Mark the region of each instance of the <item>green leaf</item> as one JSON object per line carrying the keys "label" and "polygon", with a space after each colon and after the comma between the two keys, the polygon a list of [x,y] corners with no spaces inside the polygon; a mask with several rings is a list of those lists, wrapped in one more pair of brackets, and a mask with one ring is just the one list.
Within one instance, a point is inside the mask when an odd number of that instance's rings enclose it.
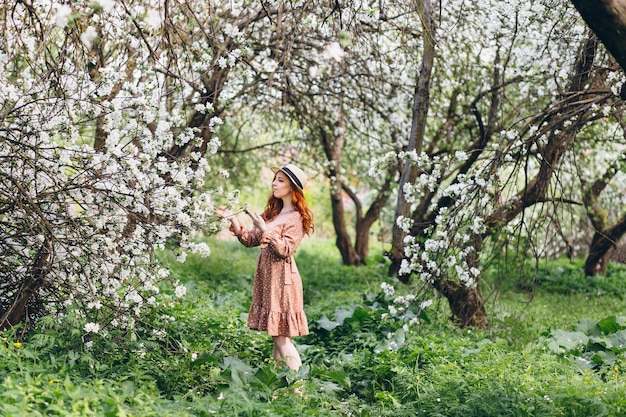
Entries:
{"label": "green leaf", "polygon": [[396,351],[400,348],[403,347],[406,341],[406,333],[401,327],[394,332],[392,336],[384,340],[375,347],[374,350],[377,353],[379,353],[387,350]]}
{"label": "green leaf", "polygon": [[354,306],[351,310],[346,310],[339,308],[338,307],[335,311],[335,318],[336,320],[340,325],[344,323],[345,319],[353,316],[355,310]]}
{"label": "green leaf", "polygon": [[569,332],[558,329],[553,331],[552,340],[548,345],[549,348],[556,353],[574,352],[581,345],[586,346],[589,340],[588,336],[581,332]]}
{"label": "green leaf", "polygon": [[601,330],[604,334],[611,334],[621,329],[620,325],[617,321],[615,316],[610,316],[598,322],[598,324]]}
{"label": "green leaf", "polygon": [[612,351],[617,353],[621,352],[626,351],[626,330],[619,330],[606,339],[606,347]]}
{"label": "green leaf", "polygon": [[578,323],[575,330],[583,333],[589,336],[601,336],[601,330],[598,324],[598,322],[593,319],[589,318],[583,318]]}
{"label": "green leaf", "polygon": [[264,367],[259,369],[254,376],[260,382],[264,385],[272,390],[285,387],[289,384],[285,376],[279,378],[277,374],[272,370],[270,365]]}
{"label": "green leaf", "polygon": [[225,357],[223,366],[224,370],[221,376],[226,376],[231,382],[234,386],[238,386],[240,387],[244,385],[248,382],[253,375],[252,374],[253,368],[238,358],[234,357]]}
{"label": "green leaf", "polygon": [[592,369],[597,365],[592,361],[585,358],[576,356],[575,358],[574,356],[574,363],[581,369],[587,370]]}
{"label": "green leaf", "polygon": [[341,369],[337,370],[333,370],[323,369],[315,367],[311,371],[311,376],[317,376],[323,378],[328,379],[336,383],[341,387],[345,389],[349,389],[351,384],[350,379],[348,375],[345,371]]}
{"label": "green leaf", "polygon": [[218,360],[218,358],[211,354],[207,352],[202,352],[191,364],[191,368],[196,367],[206,363],[216,363]]}
{"label": "green leaf", "polygon": [[352,316],[353,317],[346,318],[345,321],[346,323],[357,322],[361,322],[361,323],[371,319],[372,317],[372,313],[368,310],[367,310],[361,307],[356,307]]}
{"label": "green leaf", "polygon": [[613,352],[609,351],[597,351],[592,357],[592,361],[597,364],[605,364],[609,365],[615,362],[616,358],[616,356]]}
{"label": "green leaf", "polygon": [[320,327],[328,331],[330,331],[339,326],[341,324],[338,322],[330,320],[325,314],[317,321],[317,322]]}

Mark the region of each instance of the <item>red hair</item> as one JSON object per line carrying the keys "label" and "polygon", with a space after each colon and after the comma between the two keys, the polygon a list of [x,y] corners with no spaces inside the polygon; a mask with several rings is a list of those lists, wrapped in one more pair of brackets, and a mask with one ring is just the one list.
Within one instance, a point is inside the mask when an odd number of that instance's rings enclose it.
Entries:
{"label": "red hair", "polygon": [[[305,234],[310,235],[314,229],[312,213],[308,207],[302,190],[290,181],[292,192],[292,205],[294,209],[300,213],[302,222],[303,230]],[[273,219],[279,214],[283,207],[283,203],[282,199],[276,198],[272,193],[269,198],[264,211],[261,216],[267,223]]]}

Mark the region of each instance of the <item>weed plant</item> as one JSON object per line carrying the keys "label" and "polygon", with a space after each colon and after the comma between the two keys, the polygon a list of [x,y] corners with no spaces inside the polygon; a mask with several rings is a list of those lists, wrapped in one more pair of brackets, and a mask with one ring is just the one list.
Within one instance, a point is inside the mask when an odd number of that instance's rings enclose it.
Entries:
{"label": "weed plant", "polygon": [[[272,343],[268,335],[246,329],[245,321],[249,305],[257,250],[244,248],[232,240],[211,240],[212,255],[205,259],[192,257],[181,265],[168,253],[162,254],[173,274],[187,284],[187,297],[167,310],[153,313],[168,333],[166,340],[139,325],[134,339],[110,336],[95,341],[91,349],[85,348],[81,327],[61,326],[47,317],[37,331],[24,335],[19,327],[0,333],[0,416],[215,416],[616,416],[626,415],[625,363],[623,353],[616,354],[611,363],[589,368],[581,367],[571,354],[556,354],[545,336],[555,331],[574,332],[583,317],[598,322],[607,317],[625,315],[622,297],[626,280],[625,270],[615,267],[607,277],[589,281],[579,272],[580,264],[563,261],[538,266],[522,287],[499,267],[486,272],[481,286],[490,318],[488,330],[460,329],[450,321],[446,300],[436,297],[418,326],[408,330],[395,320],[380,318],[387,309],[380,283],[393,281],[386,277],[386,265],[381,257],[369,259],[366,267],[344,267],[331,241],[307,239],[295,254],[305,287],[305,306],[312,334],[295,339],[305,364],[297,374],[272,362]],[[414,289],[395,283],[397,294],[408,294]]]}

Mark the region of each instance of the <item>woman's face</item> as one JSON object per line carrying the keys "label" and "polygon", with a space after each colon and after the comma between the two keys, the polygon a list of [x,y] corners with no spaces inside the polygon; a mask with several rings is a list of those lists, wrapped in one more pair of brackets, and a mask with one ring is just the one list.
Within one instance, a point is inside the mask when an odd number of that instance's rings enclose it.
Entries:
{"label": "woman's face", "polygon": [[281,171],[278,171],[272,183],[272,188],[274,197],[281,199],[291,194],[292,190],[291,189],[291,183],[287,176]]}

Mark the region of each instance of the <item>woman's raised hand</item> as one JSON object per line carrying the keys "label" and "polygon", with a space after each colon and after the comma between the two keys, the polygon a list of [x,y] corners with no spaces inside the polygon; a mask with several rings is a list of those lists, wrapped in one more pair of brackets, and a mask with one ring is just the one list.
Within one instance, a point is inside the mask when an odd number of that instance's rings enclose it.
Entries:
{"label": "woman's raised hand", "polygon": [[215,207],[214,212],[218,217],[225,218],[230,218],[234,215],[233,214],[232,210],[229,209],[224,207],[219,207],[221,208],[216,208]]}
{"label": "woman's raised hand", "polygon": [[242,227],[239,221],[234,213],[230,209],[223,207],[214,209],[214,212],[218,217],[229,220],[231,223],[231,231],[236,235],[240,235],[242,232]]}
{"label": "woman's raised hand", "polygon": [[260,232],[264,232],[266,228],[266,225],[264,219],[258,214],[253,212],[247,211],[246,212],[251,219],[254,225]]}

